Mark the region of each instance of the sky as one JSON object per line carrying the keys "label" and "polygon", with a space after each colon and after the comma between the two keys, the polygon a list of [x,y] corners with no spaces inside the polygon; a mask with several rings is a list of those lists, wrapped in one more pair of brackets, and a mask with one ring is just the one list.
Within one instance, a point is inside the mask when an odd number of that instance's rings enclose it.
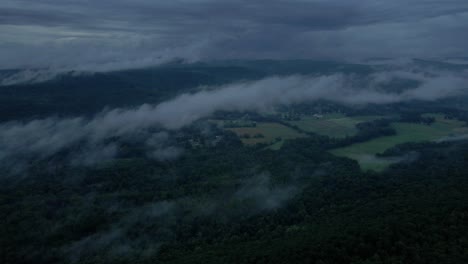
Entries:
{"label": "sky", "polygon": [[233,59],[310,59],[363,60],[369,58],[432,58],[465,57],[468,44],[468,1],[464,0],[258,0],[98,0],[1,0],[0,5],[0,69],[23,68],[46,68],[86,70],[109,70],[149,66],[179,58],[189,61]]}

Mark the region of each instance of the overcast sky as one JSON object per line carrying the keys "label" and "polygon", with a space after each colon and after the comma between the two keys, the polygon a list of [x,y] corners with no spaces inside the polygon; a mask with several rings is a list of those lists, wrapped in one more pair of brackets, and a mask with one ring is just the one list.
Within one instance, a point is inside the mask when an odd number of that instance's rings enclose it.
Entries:
{"label": "overcast sky", "polygon": [[25,68],[44,67],[101,70],[147,66],[175,58],[191,60],[220,59],[290,59],[299,58],[351,60],[379,57],[405,58],[414,57],[466,57],[468,44],[468,0],[267,0],[60,0],[0,0],[0,68]]}

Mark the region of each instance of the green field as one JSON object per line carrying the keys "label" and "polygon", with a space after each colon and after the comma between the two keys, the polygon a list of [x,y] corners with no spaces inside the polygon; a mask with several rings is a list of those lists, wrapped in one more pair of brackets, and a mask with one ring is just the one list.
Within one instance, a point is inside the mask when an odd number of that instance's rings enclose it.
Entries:
{"label": "green field", "polygon": [[311,116],[306,116],[297,121],[289,121],[290,125],[295,125],[302,130],[328,136],[330,137],[341,138],[355,135],[358,131],[355,125],[362,122],[371,121],[379,118],[379,116],[358,116],[348,117],[344,115],[336,113],[332,114],[325,114],[322,118],[318,118]]}
{"label": "green field", "polygon": [[446,120],[440,115],[431,115],[436,118],[436,122],[429,126],[427,125],[408,123],[393,123],[392,126],[397,132],[397,134],[393,136],[387,136],[378,138],[346,147],[337,149],[331,151],[334,155],[347,157],[358,161],[362,169],[367,170],[374,170],[379,171],[384,169],[391,164],[398,160],[393,158],[384,159],[376,157],[374,154],[381,153],[390,148],[399,144],[410,142],[432,141],[447,137],[463,135],[468,134],[468,129],[463,122],[456,120]]}
{"label": "green field", "polygon": [[[259,143],[274,144],[270,147],[273,149],[277,149],[281,148],[283,141],[287,139],[292,139],[300,137],[305,137],[306,135],[300,133],[290,128],[280,124],[276,123],[257,123],[256,127],[225,128],[235,133],[239,136],[244,144],[249,145],[253,145]],[[254,137],[259,134],[263,135],[263,137]],[[245,138],[245,134],[249,136],[249,138]],[[282,139],[276,142],[280,137]]]}

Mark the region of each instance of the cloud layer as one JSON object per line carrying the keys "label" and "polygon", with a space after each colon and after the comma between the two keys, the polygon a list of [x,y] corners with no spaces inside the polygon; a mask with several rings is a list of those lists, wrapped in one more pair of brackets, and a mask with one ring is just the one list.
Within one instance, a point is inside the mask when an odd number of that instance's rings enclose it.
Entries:
{"label": "cloud layer", "polygon": [[[132,109],[115,109],[102,112],[91,119],[81,117],[65,119],[50,118],[22,123],[8,123],[0,125],[0,162],[35,159],[45,159],[70,148],[77,147],[93,159],[78,159],[82,163],[90,163],[94,160],[101,160],[114,157],[116,151],[115,138],[140,138],[151,151],[150,156],[160,160],[168,160],[178,156],[181,150],[167,145],[168,137],[167,132],[153,133],[150,129],[177,130],[200,119],[208,117],[217,111],[254,111],[261,112],[279,106],[323,100],[344,104],[388,104],[416,100],[431,101],[465,94],[468,90],[466,78],[449,74],[431,75],[398,71],[380,73],[365,77],[339,74],[312,77],[306,76],[272,77],[256,81],[236,83],[204,90],[191,94],[184,94],[158,105],[145,105]],[[402,91],[390,91],[380,88],[385,84],[396,78],[410,78],[419,82],[419,86]]]}
{"label": "cloud layer", "polygon": [[287,58],[328,58],[351,59],[371,57],[426,57],[463,56],[468,42],[468,2],[461,0],[436,1],[432,0],[393,1],[373,0],[354,1],[344,0],[295,0],[291,1],[203,0],[152,1],[148,0],[104,0],[100,1],[78,0],[65,1],[55,0],[38,1],[30,0],[4,0],[0,5],[0,62],[0,68],[46,67],[93,70],[106,70],[146,66],[166,61],[176,57],[189,59],[260,58],[282,59]]}

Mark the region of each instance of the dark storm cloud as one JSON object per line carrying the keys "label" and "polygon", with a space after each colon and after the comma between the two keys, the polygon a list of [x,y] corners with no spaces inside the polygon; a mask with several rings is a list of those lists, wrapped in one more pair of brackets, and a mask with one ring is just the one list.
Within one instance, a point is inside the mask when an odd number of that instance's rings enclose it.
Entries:
{"label": "dark storm cloud", "polygon": [[[293,1],[275,0],[259,0],[255,1],[239,0],[186,0],[164,1],[136,0],[67,1],[53,0],[36,1],[30,0],[7,0],[0,2],[0,56],[7,59],[0,61],[0,68],[43,66],[81,68],[96,70],[144,66],[179,57],[190,59],[257,58],[337,58],[352,59],[370,57],[401,57],[460,56],[468,42],[468,2],[463,0],[436,1],[432,0],[393,1],[297,0]],[[111,63],[112,67],[91,67]],[[81,56],[66,56],[67,53],[85,55]]]}

